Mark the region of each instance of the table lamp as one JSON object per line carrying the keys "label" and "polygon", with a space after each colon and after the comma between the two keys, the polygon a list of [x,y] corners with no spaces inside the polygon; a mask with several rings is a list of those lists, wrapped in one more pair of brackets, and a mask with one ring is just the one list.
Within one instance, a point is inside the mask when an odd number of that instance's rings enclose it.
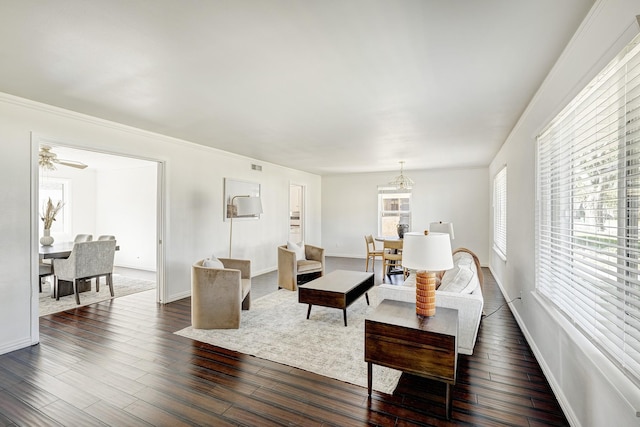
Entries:
{"label": "table lamp", "polygon": [[425,230],[424,233],[412,232],[404,234],[402,261],[403,267],[416,270],[416,314],[423,316],[434,316],[436,310],[435,291],[436,279],[435,272],[453,268],[453,263],[450,237],[448,233],[429,232]]}

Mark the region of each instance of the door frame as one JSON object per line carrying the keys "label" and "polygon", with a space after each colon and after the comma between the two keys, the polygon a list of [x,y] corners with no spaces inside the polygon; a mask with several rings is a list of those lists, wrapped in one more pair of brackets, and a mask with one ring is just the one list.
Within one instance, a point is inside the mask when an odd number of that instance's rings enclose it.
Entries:
{"label": "door frame", "polygon": [[299,219],[300,223],[300,241],[304,241],[305,236],[306,222],[306,187],[304,184],[300,184],[293,182],[289,182],[289,194],[287,210],[288,214],[288,236],[287,240],[290,240],[291,232],[291,207],[292,201],[291,192],[294,187],[298,188],[300,193],[299,195],[300,199],[300,215]]}
{"label": "door frame", "polygon": [[165,271],[166,254],[163,245],[166,227],[165,220],[166,216],[165,211],[166,185],[165,175],[166,164],[164,160],[138,156],[116,152],[112,152],[83,145],[31,132],[31,239],[31,341],[32,345],[39,342],[39,252],[39,188],[40,170],[38,161],[39,157],[39,149],[41,144],[65,147],[74,149],[130,158],[152,162],[156,164],[157,183],[156,188],[156,302],[163,304],[166,300]]}

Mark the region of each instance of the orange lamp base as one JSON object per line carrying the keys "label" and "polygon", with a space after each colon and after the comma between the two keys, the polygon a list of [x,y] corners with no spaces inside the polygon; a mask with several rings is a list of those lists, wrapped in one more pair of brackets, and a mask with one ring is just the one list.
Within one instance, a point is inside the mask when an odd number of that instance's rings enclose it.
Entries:
{"label": "orange lamp base", "polygon": [[436,297],[435,293],[436,285],[436,276],[434,272],[418,271],[416,274],[416,314],[422,316],[430,317],[435,315],[436,311]]}

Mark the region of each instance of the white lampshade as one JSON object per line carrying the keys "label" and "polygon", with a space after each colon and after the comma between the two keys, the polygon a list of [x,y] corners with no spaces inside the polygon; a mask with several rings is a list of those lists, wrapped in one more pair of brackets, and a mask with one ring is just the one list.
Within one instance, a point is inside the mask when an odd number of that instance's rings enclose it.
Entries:
{"label": "white lampshade", "polygon": [[239,197],[235,199],[237,211],[237,217],[246,216],[253,216],[258,215],[263,213],[262,208],[261,201],[260,197]]}
{"label": "white lampshade", "polygon": [[429,231],[432,232],[445,233],[449,234],[451,240],[455,239],[454,235],[454,231],[452,222],[444,222],[440,221],[438,222],[434,222],[430,223],[429,227]]}
{"label": "white lampshade", "polygon": [[436,271],[447,270],[453,268],[453,263],[451,246],[449,234],[445,233],[430,232],[426,235],[419,232],[404,233],[402,256],[402,263],[403,267],[415,270]]}

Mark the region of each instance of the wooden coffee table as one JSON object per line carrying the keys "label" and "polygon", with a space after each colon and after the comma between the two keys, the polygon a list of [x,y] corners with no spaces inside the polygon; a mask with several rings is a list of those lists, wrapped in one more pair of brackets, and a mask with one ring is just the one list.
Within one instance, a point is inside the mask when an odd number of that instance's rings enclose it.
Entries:
{"label": "wooden coffee table", "polygon": [[368,393],[371,397],[372,387],[372,363],[446,383],[446,416],[448,420],[451,415],[451,387],[456,382],[457,358],[458,310],[438,307],[434,317],[421,317],[416,314],[414,303],[410,303],[390,300],[383,300],[372,314],[365,319],[365,360],[368,364]]}
{"label": "wooden coffee table", "polygon": [[373,287],[374,283],[374,273],[340,270],[336,270],[332,272],[299,286],[298,288],[299,302],[308,304],[307,320],[309,318],[312,305],[317,305],[334,308],[343,309],[343,314],[345,328],[347,325],[347,307],[365,293],[368,306],[369,302],[367,291]]}

